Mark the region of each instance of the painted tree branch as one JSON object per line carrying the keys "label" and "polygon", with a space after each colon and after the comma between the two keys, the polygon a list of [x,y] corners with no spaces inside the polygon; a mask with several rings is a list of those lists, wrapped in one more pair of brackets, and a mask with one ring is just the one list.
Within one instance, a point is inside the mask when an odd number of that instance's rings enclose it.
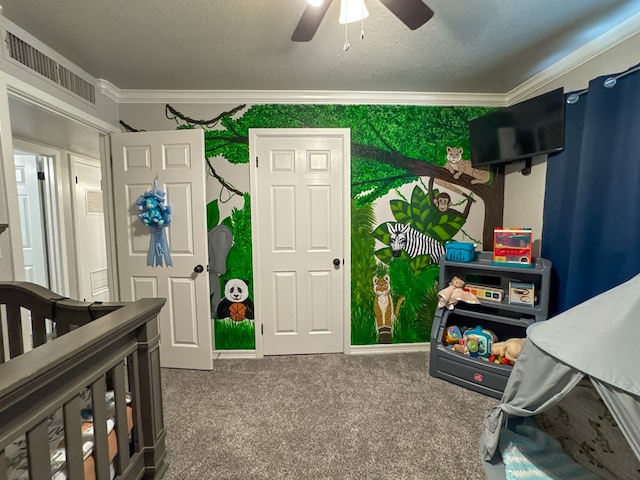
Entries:
{"label": "painted tree branch", "polygon": [[210,174],[220,182],[223,186],[225,188],[231,192],[243,197],[243,193],[224,180],[215,170],[208,157],[206,159]]}
{"label": "painted tree branch", "polygon": [[[229,111],[222,112],[221,114],[214,118],[209,120],[199,120],[191,118],[181,113],[166,103],[165,110],[166,118],[174,120],[178,118],[193,126],[203,126],[208,128],[212,128],[218,124],[220,120],[227,116],[231,116],[247,106],[244,104],[238,106]],[[168,115],[170,111],[173,116]]]}
{"label": "painted tree branch", "polygon": [[146,131],[144,130],[139,130],[132,127],[123,121],[121,119],[119,122],[121,126],[125,129],[125,133],[142,132]]}
{"label": "painted tree branch", "polygon": [[482,199],[485,205],[500,206],[500,208],[486,208],[483,229],[483,248],[487,250],[493,248],[493,228],[502,226],[504,189],[504,174],[494,172],[492,184],[477,184],[471,183],[472,177],[464,174],[457,179],[453,179],[453,174],[446,169],[437,165],[405,156],[397,152],[386,151],[376,147],[358,144],[352,144],[352,155],[364,158],[368,158],[388,164],[407,171],[416,176],[428,176],[452,182],[469,190]]}

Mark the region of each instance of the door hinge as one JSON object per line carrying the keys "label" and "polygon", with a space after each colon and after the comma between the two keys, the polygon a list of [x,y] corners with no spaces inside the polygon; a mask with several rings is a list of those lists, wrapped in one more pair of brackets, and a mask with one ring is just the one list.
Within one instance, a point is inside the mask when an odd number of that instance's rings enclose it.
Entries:
{"label": "door hinge", "polygon": [[264,333],[264,324],[261,324],[261,335],[265,334]]}
{"label": "door hinge", "polygon": [[259,166],[259,159],[257,155],[256,157],[256,168],[260,167]]}
{"label": "door hinge", "polygon": [[43,181],[46,179],[44,171],[39,171],[38,170],[37,175],[38,180]]}
{"label": "door hinge", "polygon": [[75,176],[75,183],[78,184],[78,176]]}

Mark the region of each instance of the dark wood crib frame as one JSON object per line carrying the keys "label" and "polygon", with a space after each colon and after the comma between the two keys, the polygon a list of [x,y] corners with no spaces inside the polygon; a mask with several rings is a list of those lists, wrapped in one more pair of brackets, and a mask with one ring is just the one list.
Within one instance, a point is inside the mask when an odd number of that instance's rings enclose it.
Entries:
{"label": "dark wood crib frame", "polygon": [[[0,282],[0,480],[6,480],[7,474],[5,448],[23,434],[26,439],[30,480],[49,480],[51,476],[47,419],[60,408],[64,416],[66,459],[66,475],[69,480],[84,479],[81,422],[81,393],[90,386],[93,402],[95,479],[102,480],[111,479],[107,430],[107,414],[104,400],[108,382],[115,395],[115,428],[119,451],[113,463],[117,480],[160,479],[167,468],[161,392],[158,316],[165,299],[149,298],[127,303],[85,303],[62,298],[47,289],[25,282]],[[130,396],[133,413],[133,428],[128,432],[126,395]],[[23,324],[30,316],[32,334],[25,338]],[[55,327],[56,339],[46,333],[46,321]],[[25,352],[24,340],[33,348]]]}

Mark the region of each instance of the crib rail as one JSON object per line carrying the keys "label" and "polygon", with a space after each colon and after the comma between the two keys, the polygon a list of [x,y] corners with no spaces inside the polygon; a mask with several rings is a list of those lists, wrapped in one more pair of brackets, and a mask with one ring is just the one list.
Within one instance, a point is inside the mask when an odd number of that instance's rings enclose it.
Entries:
{"label": "crib rail", "polygon": [[[144,299],[126,303],[92,304],[64,299],[41,287],[23,282],[0,282],[0,322],[3,358],[0,367],[0,480],[7,480],[10,464],[6,449],[24,437],[25,454],[28,458],[28,476],[30,480],[52,479],[49,423],[54,414],[62,414],[64,428],[64,475],[70,480],[93,478],[100,480],[109,480],[115,471],[115,479],[159,479],[166,469],[160,374],[158,314],[164,304],[165,299]],[[93,451],[88,460],[84,454],[81,424],[82,398],[90,391],[93,420]],[[114,399],[115,435],[108,437],[106,390],[112,391]],[[51,322],[57,336],[47,335],[47,322]],[[117,455],[112,454],[114,440],[117,447]]]}
{"label": "crib rail", "polygon": [[0,363],[42,345],[56,336],[64,335],[72,329],[87,323],[121,307],[121,303],[104,303],[98,302],[90,303],[75,301],[60,296],[38,285],[25,282],[0,282],[0,319],[0,343]]}

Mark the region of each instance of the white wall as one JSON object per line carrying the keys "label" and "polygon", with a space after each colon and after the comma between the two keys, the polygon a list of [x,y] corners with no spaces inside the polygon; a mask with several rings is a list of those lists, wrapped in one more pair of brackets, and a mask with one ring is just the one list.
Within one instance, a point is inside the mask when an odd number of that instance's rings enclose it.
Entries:
{"label": "white wall", "polygon": [[[521,175],[522,163],[507,166],[505,182],[505,204],[503,220],[504,226],[509,227],[519,226],[532,228],[534,233],[535,256],[540,254],[540,245],[543,223],[543,213],[546,172],[546,161],[536,160],[533,165],[531,175],[525,176]],[[587,88],[589,81],[595,77],[623,71],[640,62],[640,32],[622,42],[592,58],[564,75],[558,77],[531,93],[528,97],[532,97],[564,86],[565,92]],[[556,161],[552,156],[548,161]]]}
{"label": "white wall", "polygon": [[[6,73],[0,64],[0,223],[8,223],[10,228],[0,235],[0,280],[23,280],[23,269],[22,246],[15,180],[15,169],[13,159],[13,146],[14,126],[25,125],[20,134],[21,138],[66,150],[74,151],[85,155],[98,150],[99,144],[98,140],[99,132],[117,131],[117,127],[104,121],[103,118],[113,118],[115,123],[118,116],[117,111],[112,105],[104,111],[97,111],[92,115],[69,103],[66,94],[58,93],[56,88],[49,93],[39,89],[38,82],[32,79],[33,75],[26,74],[23,81]],[[29,114],[37,115],[28,119],[20,118],[11,112],[10,103],[15,107],[24,101],[30,104]],[[85,130],[91,130],[95,136],[88,142]],[[58,138],[61,142],[43,141],[43,137]],[[16,92],[25,93],[20,102],[16,101]],[[80,135],[76,124],[81,122],[85,122]],[[72,140],[79,140],[78,149],[71,147]]]}
{"label": "white wall", "polygon": [[[11,225],[14,218],[18,218],[17,193],[15,178],[15,167],[13,161],[13,149],[10,131],[10,119],[8,107],[8,102],[5,102],[5,108],[0,107],[0,223]],[[0,280],[15,280],[12,252],[12,238],[13,232],[9,229],[0,234]],[[7,99],[7,90],[6,85],[0,78],[0,98]],[[9,201],[10,198],[15,198],[13,205],[15,212],[12,216],[12,210]],[[2,159],[10,157],[10,165],[7,165]],[[7,182],[6,178],[12,178],[13,182]],[[21,244],[19,255],[22,255]],[[23,265],[22,256],[20,260]]]}

